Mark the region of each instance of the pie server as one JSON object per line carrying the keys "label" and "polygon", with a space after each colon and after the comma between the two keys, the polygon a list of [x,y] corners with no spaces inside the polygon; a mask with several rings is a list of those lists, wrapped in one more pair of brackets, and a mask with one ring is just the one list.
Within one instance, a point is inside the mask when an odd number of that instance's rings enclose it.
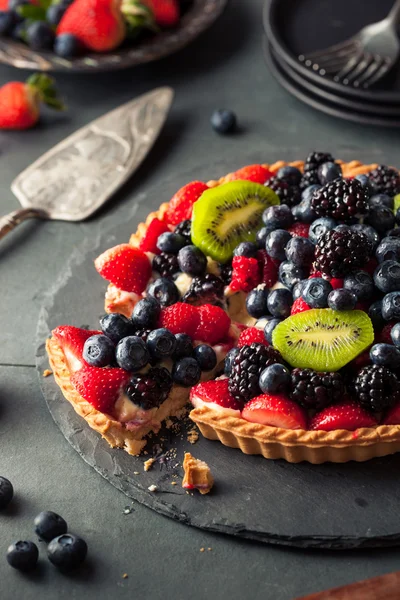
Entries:
{"label": "pie server", "polygon": [[168,87],[160,87],[125,104],[88,124],[52,148],[26,169],[12,182],[11,189],[19,200],[23,208],[12,212],[4,217],[0,218],[0,239],[22,222],[30,218],[35,218],[71,221],[80,221],[87,218],[95,211],[127,180],[143,161],[156,139],[165,121],[173,99],[173,90]]}

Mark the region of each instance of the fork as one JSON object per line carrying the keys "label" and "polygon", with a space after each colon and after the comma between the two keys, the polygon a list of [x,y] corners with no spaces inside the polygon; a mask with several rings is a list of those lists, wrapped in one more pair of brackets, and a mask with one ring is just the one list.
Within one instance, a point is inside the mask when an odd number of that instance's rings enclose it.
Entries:
{"label": "fork", "polygon": [[381,21],[372,24],[365,27],[354,36],[343,42],[332,46],[323,50],[300,56],[298,60],[322,76],[331,75],[336,82],[355,87],[369,88],[384,77],[396,62],[400,53],[400,44],[397,35],[397,27],[400,22],[400,0],[396,0],[388,16]]}

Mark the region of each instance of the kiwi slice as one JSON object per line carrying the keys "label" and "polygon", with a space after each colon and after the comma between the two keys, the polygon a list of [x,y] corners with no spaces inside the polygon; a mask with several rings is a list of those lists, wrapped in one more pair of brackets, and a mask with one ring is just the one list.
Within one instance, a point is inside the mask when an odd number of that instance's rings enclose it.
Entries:
{"label": "kiwi slice", "polygon": [[262,214],[267,207],[280,203],[278,196],[269,188],[259,184],[247,181],[237,180],[206,190],[196,202],[193,207],[191,235],[193,243],[207,255],[219,262],[224,263],[232,257],[234,248],[242,241],[255,241],[257,232],[262,226]]}
{"label": "kiwi slice", "polygon": [[329,309],[312,309],[289,317],[275,327],[272,338],[273,345],[282,355],[287,362],[294,367],[313,369],[317,371],[335,371],[340,369],[362,352],[374,341],[374,335],[372,322],[366,313],[358,310],[348,311],[336,311]]}
{"label": "kiwi slice", "polygon": [[398,209],[400,208],[400,194],[397,194],[394,198],[394,213],[396,214]]}

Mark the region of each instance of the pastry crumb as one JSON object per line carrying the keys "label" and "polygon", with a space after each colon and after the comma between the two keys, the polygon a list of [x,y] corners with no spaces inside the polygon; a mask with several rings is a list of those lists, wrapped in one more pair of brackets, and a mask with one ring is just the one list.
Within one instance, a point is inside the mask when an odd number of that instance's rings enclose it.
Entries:
{"label": "pastry crumb", "polygon": [[143,465],[144,467],[144,471],[146,471],[146,472],[150,470],[155,462],[156,462],[156,460],[155,458],[151,458],[147,460],[146,460]]}
{"label": "pastry crumb", "polygon": [[190,444],[194,444],[198,441],[199,437],[199,435],[198,431],[194,428],[187,432],[187,440]]}
{"label": "pastry crumb", "polygon": [[209,493],[215,483],[209,467],[206,462],[200,460],[195,458],[188,452],[186,452],[184,458],[183,464],[184,476],[182,483],[182,487],[187,490],[197,489],[202,495]]}
{"label": "pastry crumb", "polygon": [[133,475],[134,474],[135,475],[139,475],[140,473],[138,471],[134,471]]}
{"label": "pastry crumb", "polygon": [[127,515],[133,513],[131,512],[135,512],[134,511],[133,507],[127,506],[126,506],[123,511],[123,514]]}
{"label": "pastry crumb", "polygon": [[210,547],[207,548],[208,551],[212,551],[212,548]]}
{"label": "pastry crumb", "polygon": [[201,549],[200,547],[200,552],[204,552],[205,550],[205,549],[203,546]]}
{"label": "pastry crumb", "polygon": [[122,576],[123,579],[127,579],[128,578],[128,574],[126,573],[125,572]]}
{"label": "pastry crumb", "polygon": [[178,484],[177,483],[176,481],[172,481],[171,484],[172,485],[174,486]]}
{"label": "pastry crumb", "polygon": [[169,429],[173,426],[173,422],[172,419],[168,418],[167,418],[165,422],[165,426],[168,430]]}
{"label": "pastry crumb", "polygon": [[53,374],[52,370],[48,369],[45,369],[43,372],[43,377],[47,377]]}
{"label": "pastry crumb", "polygon": [[156,492],[158,489],[159,488],[155,485],[153,484],[149,486],[148,489],[151,492]]}

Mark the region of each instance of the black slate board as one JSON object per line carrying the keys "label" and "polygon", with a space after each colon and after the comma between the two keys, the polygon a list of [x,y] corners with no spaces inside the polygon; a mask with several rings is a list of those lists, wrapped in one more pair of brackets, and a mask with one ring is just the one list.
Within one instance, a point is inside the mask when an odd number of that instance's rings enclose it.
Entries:
{"label": "black slate board", "polygon": [[[139,206],[134,206],[133,217],[108,232],[94,236],[73,253],[58,281],[49,293],[40,315],[38,326],[37,366],[40,384],[50,412],[66,438],[88,464],[129,497],[167,516],[192,526],[268,543],[307,548],[343,549],[400,546],[400,520],[398,515],[400,491],[400,455],[378,459],[363,464],[351,463],[340,465],[328,464],[316,466],[305,464],[292,465],[283,461],[270,461],[258,456],[246,456],[239,451],[202,438],[193,446],[187,442],[185,433],[162,444],[164,453],[169,447],[176,448],[176,459],[157,462],[151,471],[143,472],[143,461],[159,452],[158,439],[154,440],[147,456],[135,458],[120,450],[113,450],[78,416],[64,399],[53,378],[41,376],[48,365],[43,343],[53,327],[64,323],[97,327],[97,319],[103,312],[104,283],[94,270],[93,259],[107,247],[125,241],[154,204],[165,199],[161,188],[152,198],[141,197]],[[185,450],[191,450],[196,457],[207,460],[217,481],[210,495],[188,494],[178,485],[172,486],[173,475],[182,475],[180,464]],[[152,483],[158,486],[158,492],[150,492],[148,488]]]}

